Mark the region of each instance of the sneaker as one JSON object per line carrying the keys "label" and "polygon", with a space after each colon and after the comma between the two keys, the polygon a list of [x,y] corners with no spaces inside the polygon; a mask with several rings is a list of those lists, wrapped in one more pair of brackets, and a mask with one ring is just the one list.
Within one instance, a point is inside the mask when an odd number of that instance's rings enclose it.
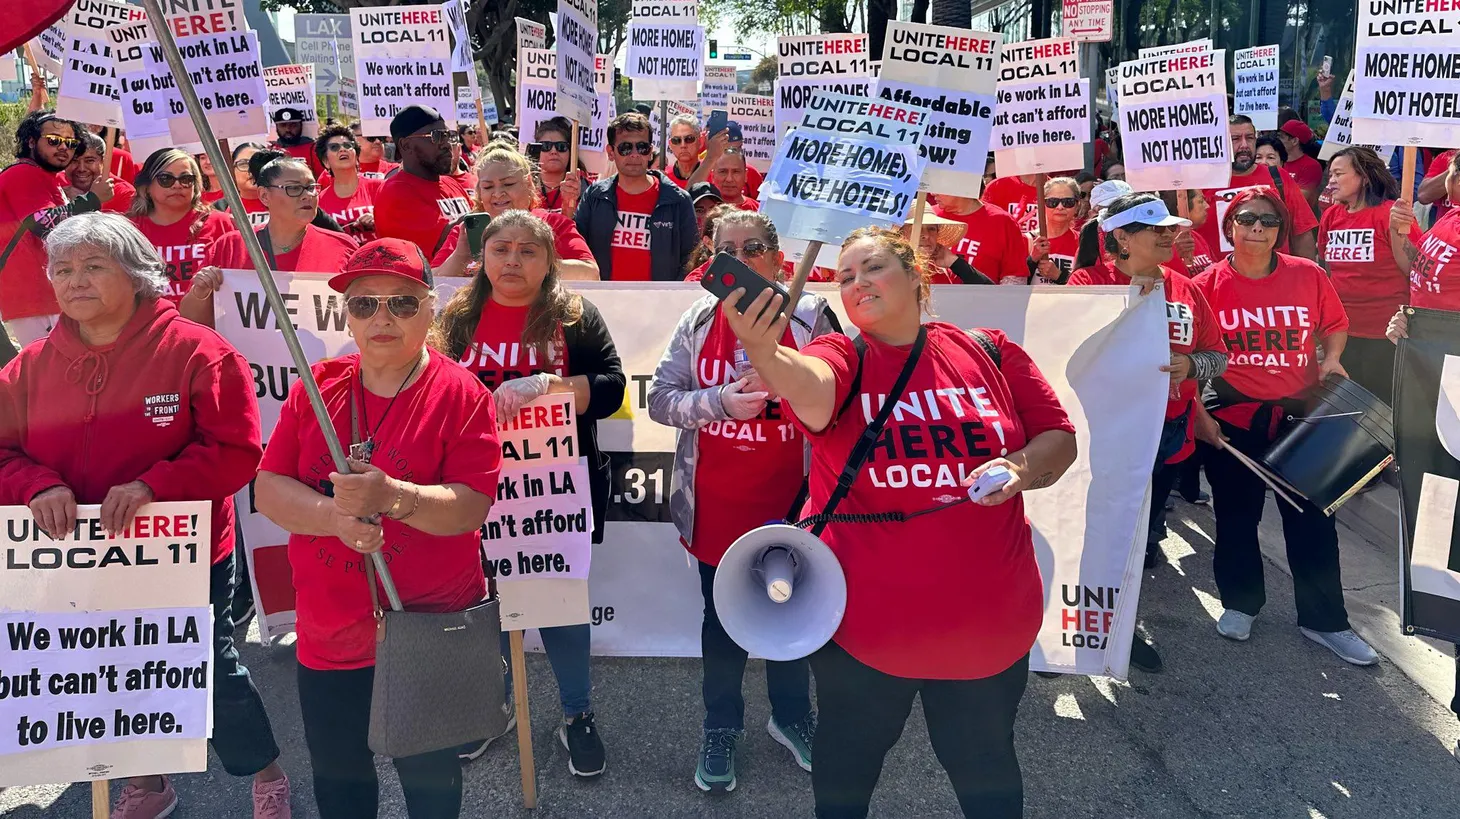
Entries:
{"label": "sneaker", "polygon": [[585,712],[566,721],[558,728],[558,737],[569,754],[568,768],[573,775],[581,777],[590,777],[602,774],[606,766],[605,750],[591,712]]}
{"label": "sneaker", "polygon": [[251,594],[240,596],[235,594],[232,603],[230,613],[231,622],[236,629],[241,629],[256,612],[255,604]]}
{"label": "sneaker", "polygon": [[768,732],[775,740],[790,750],[797,764],[804,770],[812,771],[812,750],[817,724],[817,716],[815,711],[811,711],[802,720],[783,727],[772,716],[767,725]]}
{"label": "sneaker", "polygon": [[1232,609],[1226,609],[1217,623],[1216,627],[1219,634],[1228,639],[1241,642],[1248,640],[1255,617]]}
{"label": "sneaker", "polygon": [[125,786],[111,813],[111,819],[161,819],[174,813],[178,803],[178,798],[168,778],[162,776],[163,789],[159,791],[147,791],[130,784]]}
{"label": "sneaker", "polygon": [[732,792],[736,786],[736,774],[735,755],[738,742],[743,736],[743,731],[728,729],[705,729],[694,782],[702,790],[708,792],[719,791]]}
{"label": "sneaker", "polygon": [[1042,671],[1037,670],[1032,673],[1044,679],[1056,679],[1064,675],[1060,672]]}
{"label": "sneaker", "polygon": [[256,781],[253,785],[252,792],[254,809],[253,814],[254,819],[291,819],[290,788],[287,776],[273,781],[261,783]]}
{"label": "sneaker", "polygon": [[1148,643],[1138,637],[1133,637],[1132,648],[1130,658],[1130,665],[1143,672],[1150,673],[1160,673],[1163,669],[1163,663],[1157,651]]}
{"label": "sneaker", "polygon": [[1193,495],[1181,492],[1182,497],[1187,503],[1195,505],[1206,505],[1210,504],[1211,498],[1210,494],[1203,490],[1198,489]]}
{"label": "sneaker", "polygon": [[507,716],[507,720],[504,730],[496,735],[480,741],[469,743],[458,748],[458,759],[463,763],[474,761],[483,755],[492,743],[513,731],[516,726],[516,718],[515,709],[508,705],[504,705],[503,709]]}
{"label": "sneaker", "polygon": [[1342,659],[1351,664],[1359,666],[1370,666],[1378,663],[1378,655],[1367,643],[1352,630],[1332,632],[1320,632],[1300,627],[1300,631],[1309,639],[1326,647]]}

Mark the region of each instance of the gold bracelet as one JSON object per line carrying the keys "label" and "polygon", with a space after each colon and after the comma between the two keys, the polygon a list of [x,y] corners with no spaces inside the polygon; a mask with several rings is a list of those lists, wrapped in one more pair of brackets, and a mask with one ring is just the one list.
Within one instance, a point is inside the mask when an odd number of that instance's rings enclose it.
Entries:
{"label": "gold bracelet", "polygon": [[418,488],[415,488],[412,493],[415,501],[409,512],[397,519],[398,522],[402,522],[408,519],[418,511],[421,501],[421,496]]}
{"label": "gold bracelet", "polygon": [[386,516],[397,520],[401,520],[397,516],[404,493],[405,486],[405,482],[401,482],[398,486],[397,496],[392,504],[386,512]]}

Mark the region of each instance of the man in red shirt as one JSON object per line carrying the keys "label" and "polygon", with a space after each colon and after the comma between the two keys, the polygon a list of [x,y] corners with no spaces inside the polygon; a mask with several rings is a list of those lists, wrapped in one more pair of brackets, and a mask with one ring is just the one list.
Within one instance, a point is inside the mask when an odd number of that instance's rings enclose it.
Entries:
{"label": "man in red shirt", "polygon": [[[83,134],[83,144],[64,172],[65,184],[63,190],[67,199],[73,199],[88,193],[103,175],[101,171],[102,159],[105,144],[102,137],[90,132]],[[101,206],[101,211],[125,214],[135,197],[136,191],[134,186],[128,182],[114,177],[112,181],[114,196]]]}
{"label": "man in red shirt", "polygon": [[1295,179],[1305,195],[1311,198],[1317,191],[1322,182],[1323,168],[1316,160],[1304,152],[1303,146],[1313,141],[1314,137],[1313,130],[1300,120],[1291,120],[1278,129],[1277,137],[1285,149],[1285,161],[1283,168]]}
{"label": "man in red shirt", "polygon": [[375,203],[376,236],[404,239],[413,242],[430,258],[442,242],[454,221],[472,210],[467,192],[449,175],[452,169],[452,144],[461,138],[454,129],[447,128],[440,114],[432,108],[412,104],[398,113],[391,122],[391,134],[398,147],[402,163],[400,171],[390,176],[381,187]]}
{"label": "man in red shirt", "polygon": [[742,210],[751,211],[759,211],[759,203],[745,193],[748,167],[743,152],[736,150],[728,150],[716,161],[712,171],[712,181],[719,190],[724,204],[732,205]]}
{"label": "man in red shirt", "polygon": [[965,258],[973,269],[996,283],[1008,278],[1024,280],[1030,275],[1029,265],[1028,244],[1012,216],[975,198],[939,194],[932,210],[938,216],[963,223],[968,226],[963,237],[952,250]]}
{"label": "man in red shirt", "polygon": [[682,188],[688,188],[692,178],[700,166],[700,153],[703,143],[698,122],[691,115],[680,115],[672,119],[669,126],[669,152],[674,158],[674,162],[670,165],[666,176],[674,183]]}
{"label": "man in red shirt", "polygon": [[1298,183],[1286,170],[1257,165],[1255,156],[1257,132],[1250,118],[1244,115],[1232,115],[1229,120],[1229,133],[1231,140],[1232,171],[1228,187],[1224,189],[1204,189],[1203,194],[1207,200],[1210,215],[1197,229],[1198,234],[1223,257],[1233,251],[1232,245],[1221,233],[1221,226],[1229,204],[1241,190],[1251,187],[1273,188],[1278,192],[1290,214],[1292,224],[1287,247],[1277,247],[1278,251],[1312,260],[1317,258],[1316,232],[1319,222]]}
{"label": "man in red shirt", "polygon": [[401,165],[384,159],[384,149],[385,139],[377,136],[363,137],[361,125],[357,122],[349,126],[359,147],[358,158],[358,167],[362,178],[383,179]]}
{"label": "man in red shirt", "polygon": [[316,155],[313,139],[303,134],[303,128],[307,112],[293,108],[282,108],[275,111],[272,118],[276,130],[277,138],[274,147],[306,162],[317,179],[323,172],[323,168]]}

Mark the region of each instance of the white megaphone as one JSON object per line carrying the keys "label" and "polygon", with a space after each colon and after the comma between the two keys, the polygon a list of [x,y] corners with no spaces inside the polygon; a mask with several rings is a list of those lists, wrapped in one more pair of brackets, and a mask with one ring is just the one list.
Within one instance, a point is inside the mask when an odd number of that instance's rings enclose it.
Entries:
{"label": "white megaphone", "polygon": [[846,582],[843,570],[829,547],[814,535],[791,525],[773,524],[756,528],[737,539],[725,553],[716,571],[713,589],[714,605],[725,632],[740,646],[754,655],[773,661],[790,661],[810,655],[832,638],[844,616],[846,602]]}

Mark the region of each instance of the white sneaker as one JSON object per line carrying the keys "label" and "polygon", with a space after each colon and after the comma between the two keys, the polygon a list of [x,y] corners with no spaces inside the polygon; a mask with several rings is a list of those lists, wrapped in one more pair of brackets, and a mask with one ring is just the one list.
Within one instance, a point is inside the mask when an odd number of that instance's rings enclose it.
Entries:
{"label": "white sneaker", "polygon": [[1359,666],[1369,666],[1377,664],[1379,658],[1376,652],[1360,637],[1352,630],[1333,632],[1320,632],[1300,627],[1300,631],[1309,639],[1326,647],[1342,659],[1351,664]]}
{"label": "white sneaker", "polygon": [[1248,640],[1255,617],[1236,610],[1226,609],[1215,626],[1220,635],[1228,639],[1241,642]]}

